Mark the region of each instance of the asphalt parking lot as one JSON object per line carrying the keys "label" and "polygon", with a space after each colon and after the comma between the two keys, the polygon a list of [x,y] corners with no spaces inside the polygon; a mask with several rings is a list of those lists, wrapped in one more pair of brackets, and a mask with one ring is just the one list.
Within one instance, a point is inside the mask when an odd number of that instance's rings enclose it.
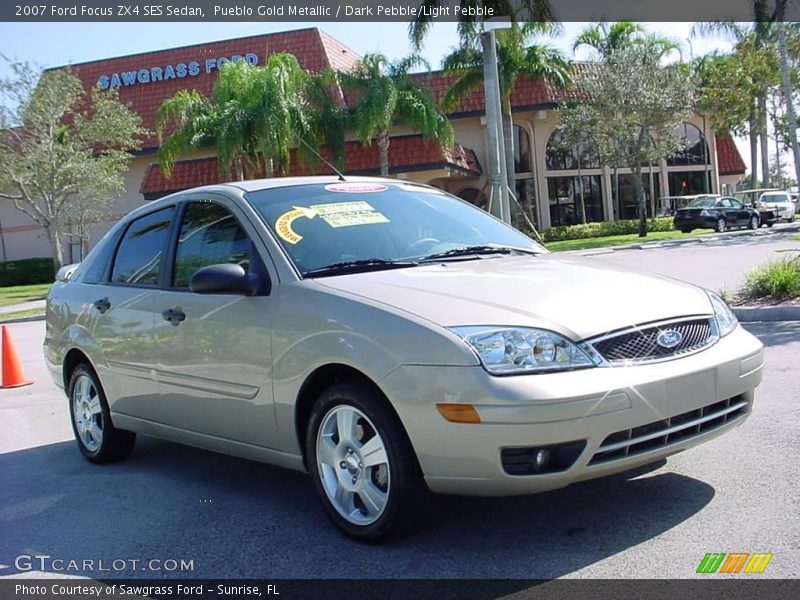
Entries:
{"label": "asphalt parking lot", "polygon": [[78,576],[274,578],[629,578],[690,578],[706,552],[773,552],[765,577],[800,577],[800,495],[798,491],[800,443],[797,426],[800,415],[800,322],[747,325],[766,345],[766,368],[752,417],[741,427],[716,440],[638,472],[595,481],[536,496],[505,499],[432,497],[416,535],[383,546],[360,545],[341,536],[325,518],[306,475],[142,437],[129,461],[99,468],[84,461],[71,439],[66,400],[48,380],[40,356],[44,322],[11,325],[26,373],[36,384],[14,390],[0,390],[0,416],[4,427],[0,442],[0,576],[40,575],[15,568],[15,558],[22,554],[45,554],[65,560],[192,560],[192,571],[141,571],[141,567],[107,573],[67,572]]}

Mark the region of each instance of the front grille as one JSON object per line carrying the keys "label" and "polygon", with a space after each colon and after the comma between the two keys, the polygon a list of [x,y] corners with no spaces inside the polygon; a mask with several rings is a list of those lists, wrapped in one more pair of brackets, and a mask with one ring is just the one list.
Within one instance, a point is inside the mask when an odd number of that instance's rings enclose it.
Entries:
{"label": "front grille", "polygon": [[[664,359],[691,353],[711,344],[716,338],[713,320],[708,318],[697,318],[695,319],[666,323],[655,326],[645,326],[641,328],[606,337],[591,343],[592,347],[608,362],[615,363],[626,361],[644,361]],[[679,333],[681,337],[680,343],[670,348],[659,345],[658,340],[659,335],[666,331],[673,331]]]}
{"label": "front grille", "polygon": [[599,464],[632,456],[678,443],[716,429],[747,413],[747,403],[742,396],[737,396],[704,407],[668,418],[630,429],[617,432],[607,436],[590,461],[589,465]]}

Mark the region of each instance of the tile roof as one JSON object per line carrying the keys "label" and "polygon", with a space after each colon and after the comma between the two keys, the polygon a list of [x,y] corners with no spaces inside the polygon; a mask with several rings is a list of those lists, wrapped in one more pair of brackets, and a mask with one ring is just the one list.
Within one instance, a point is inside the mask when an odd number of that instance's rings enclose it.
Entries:
{"label": "tile roof", "polygon": [[[193,61],[200,63],[199,75],[160,81],[156,83],[137,83],[133,85],[122,85],[119,89],[120,99],[141,116],[145,127],[151,130],[155,130],[155,114],[161,103],[181,89],[195,89],[206,95],[210,95],[218,70],[206,73],[205,60],[215,58],[254,53],[258,56],[258,64],[264,65],[266,56],[279,52],[287,52],[293,54],[304,69],[314,73],[326,67],[348,69],[359,59],[359,55],[317,28],[304,29],[214,42],[70,65],[87,89],[95,85],[101,75],[108,75],[157,67],[164,68],[168,65],[187,64]],[[157,142],[153,135],[143,145],[144,149],[156,148]]]}
{"label": "tile roof", "polygon": [[[453,150],[444,149],[437,144],[427,142],[419,135],[392,138],[389,152],[390,172],[394,173],[447,168],[468,175],[479,176],[483,171],[473,151],[457,144]],[[139,191],[147,198],[199,186],[214,184],[233,179],[233,174],[228,178],[220,176],[216,157],[176,161],[170,178],[166,177],[155,162],[148,166]],[[357,142],[348,142],[346,146],[346,174],[377,174],[379,170],[379,153],[377,145],[364,146]],[[321,163],[311,166],[302,164],[294,151],[286,175],[299,176],[322,174],[330,174],[330,169]],[[264,177],[263,167],[254,172],[247,173],[248,178]],[[323,148],[321,154],[326,158],[330,158],[330,152]]]}
{"label": "tile roof", "polygon": [[746,166],[736,146],[734,141],[730,135],[715,135],[719,176],[745,174],[746,170]]}

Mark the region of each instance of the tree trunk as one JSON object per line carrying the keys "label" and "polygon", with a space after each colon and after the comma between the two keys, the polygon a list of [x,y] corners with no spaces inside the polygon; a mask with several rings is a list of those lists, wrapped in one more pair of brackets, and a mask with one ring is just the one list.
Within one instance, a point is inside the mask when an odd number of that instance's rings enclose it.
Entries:
{"label": "tree trunk", "polygon": [[244,171],[241,157],[237,157],[235,161],[235,167],[237,179],[239,181],[244,181]]}
{"label": "tree trunk", "polygon": [[383,131],[378,134],[377,140],[379,151],[380,172],[382,177],[389,177],[389,155],[390,139],[388,131]]}
{"label": "tree trunk", "polygon": [[506,180],[509,191],[516,196],[516,186],[514,152],[514,135],[513,121],[510,109],[510,102],[507,98],[503,104],[502,119],[506,160]]}
{"label": "tree trunk", "polygon": [[587,222],[586,216],[584,191],[582,178],[581,161],[580,150],[578,153],[578,172],[579,194],[579,202],[581,223],[584,224]]}
{"label": "tree trunk", "polygon": [[273,158],[269,157],[265,159],[265,174],[266,178],[274,178],[274,163]]}
{"label": "tree trunk", "polygon": [[50,244],[55,271],[57,272],[64,263],[63,253],[63,249],[61,245],[61,236],[59,231],[52,225],[44,228],[45,233]]}
{"label": "tree trunk", "polygon": [[647,226],[646,205],[644,191],[641,174],[641,165],[637,168],[632,169],[632,174],[634,177],[637,205],[639,208],[639,225],[638,236],[643,238],[647,236]]}
{"label": "tree trunk", "polygon": [[787,119],[789,140],[794,162],[795,179],[798,185],[800,185],[800,149],[798,148],[797,129],[797,121],[793,101],[793,94],[787,50],[785,23],[783,22],[784,8],[784,2],[780,0],[777,4],[777,12],[776,16],[778,31],[779,52],[782,81],[783,94],[786,105],[786,113]]}
{"label": "tree trunk", "polygon": [[751,188],[755,189],[759,187],[758,168],[758,140],[757,119],[755,105],[751,107],[749,122],[749,136],[750,148],[751,170]]}
{"label": "tree trunk", "polygon": [[764,181],[765,186],[769,186],[769,153],[767,127],[767,118],[766,95],[761,93],[758,98],[758,115],[761,161],[762,176]]}

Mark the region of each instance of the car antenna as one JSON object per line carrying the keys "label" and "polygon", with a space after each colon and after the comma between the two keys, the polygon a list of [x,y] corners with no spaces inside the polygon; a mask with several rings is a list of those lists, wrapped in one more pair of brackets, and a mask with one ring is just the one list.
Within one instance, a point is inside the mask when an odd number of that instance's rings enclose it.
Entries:
{"label": "car antenna", "polygon": [[298,134],[295,132],[295,136],[300,143],[301,143],[317,157],[321,161],[337,174],[339,181],[346,182],[344,175],[330,162],[321,156],[319,152],[315,149]]}

